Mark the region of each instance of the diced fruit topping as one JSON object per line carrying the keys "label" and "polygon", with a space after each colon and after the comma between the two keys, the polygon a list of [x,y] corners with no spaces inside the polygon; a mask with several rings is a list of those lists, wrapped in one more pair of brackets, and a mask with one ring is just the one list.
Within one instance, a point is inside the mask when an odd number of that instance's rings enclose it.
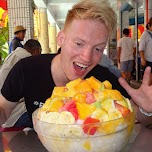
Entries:
{"label": "diced fruit topping", "polygon": [[95,107],[97,108],[101,108],[102,107],[101,102],[97,101],[98,102],[94,102]]}
{"label": "diced fruit topping", "polygon": [[70,113],[72,112],[64,111],[60,113],[58,119],[58,124],[74,124],[75,123],[75,119],[73,115]]}
{"label": "diced fruit topping", "polygon": [[125,98],[123,99],[127,102],[127,106],[132,113],[133,109],[131,103],[128,98],[123,97]]}
{"label": "diced fruit topping", "polygon": [[102,109],[97,108],[92,114],[91,116],[92,118],[96,118],[96,119],[100,120],[100,122],[108,121],[109,119],[109,117],[106,111]]}
{"label": "diced fruit topping", "polygon": [[61,107],[59,111],[61,112],[63,111],[67,111],[71,112],[71,113],[74,117],[76,121],[78,118],[78,111],[74,100],[70,100],[72,101],[66,102],[66,103],[62,108]]}
{"label": "diced fruit topping", "polygon": [[45,105],[44,103],[41,109],[45,111],[47,111],[49,106],[50,106],[51,102],[52,102],[51,98],[49,98],[45,101]]}
{"label": "diced fruit topping", "polygon": [[63,106],[63,102],[60,100],[56,100],[53,102],[52,103],[48,110],[51,112],[55,112],[59,111],[59,109]]}
{"label": "diced fruit topping", "polygon": [[96,90],[100,90],[104,85],[98,80],[94,77],[92,76],[89,78],[85,80],[88,82],[92,89]]}
{"label": "diced fruit topping", "polygon": [[72,99],[73,100],[77,101],[75,102],[86,103],[86,94],[84,93],[77,93],[77,95],[76,93]]}
{"label": "diced fruit topping", "polygon": [[91,105],[89,104],[76,102],[77,110],[78,108],[79,119],[82,119],[83,120],[90,116],[93,112],[95,110],[95,106],[93,105]]}
{"label": "diced fruit topping", "polygon": [[108,98],[112,98],[114,100],[123,100],[123,98],[121,94],[118,90],[111,90],[106,89],[102,91],[104,92],[103,93],[104,99]]}
{"label": "diced fruit topping", "polygon": [[116,102],[114,102],[116,109],[120,111],[123,117],[129,114],[130,112],[130,110],[124,106],[121,105]]}
{"label": "diced fruit topping", "polygon": [[54,90],[53,90],[51,98],[53,98],[57,96],[59,96],[65,91],[65,87],[54,87]]}
{"label": "diced fruit topping", "polygon": [[83,80],[79,78],[78,79],[71,81],[70,82],[66,84],[66,87],[69,89],[73,88],[77,85]]}
{"label": "diced fruit topping", "polygon": [[122,113],[118,110],[114,108],[110,108],[112,109],[109,109],[108,113],[109,117],[108,116],[109,120],[112,120],[117,119],[122,117]]}
{"label": "diced fruit topping", "polygon": [[59,116],[59,113],[57,112],[43,112],[45,111],[41,112],[41,120],[45,122],[51,123],[55,123],[56,124],[58,120]]}
{"label": "diced fruit topping", "polygon": [[95,102],[95,98],[92,93],[87,93],[86,96],[86,103],[90,104]]}
{"label": "diced fruit topping", "polygon": [[124,100],[119,101],[119,100],[116,101],[117,103],[123,106],[128,107],[127,101],[123,99]]}
{"label": "diced fruit topping", "polygon": [[108,112],[110,110],[108,109],[115,108],[114,102],[113,99],[109,98],[107,99],[106,99],[101,102],[102,106],[102,108]]}
{"label": "diced fruit topping", "polygon": [[[94,135],[97,129],[97,126],[93,123],[96,123],[101,122],[99,120],[94,118],[89,117],[87,118],[86,119],[83,124],[84,124],[83,128],[84,132],[85,133],[89,135]],[[87,126],[87,124],[88,124],[88,125]]]}
{"label": "diced fruit topping", "polygon": [[105,80],[103,83],[106,89],[112,89],[112,85],[109,81]]}
{"label": "diced fruit topping", "polygon": [[88,92],[92,92],[92,90],[89,83],[87,81],[83,80],[84,81],[80,81],[82,82],[75,86],[76,93],[77,92],[82,93],[83,92],[87,93]]}
{"label": "diced fruit topping", "polygon": [[[126,98],[122,96],[118,90],[112,90],[112,84],[108,81],[101,82],[94,77],[90,77],[85,80],[79,78],[68,83],[63,87],[55,87],[52,94],[51,98],[47,99],[45,103],[39,111],[37,117],[41,120],[45,122],[60,124],[72,124],[81,125],[84,127],[74,128],[65,131],[70,136],[81,136],[82,134],[93,135],[97,132],[103,132],[103,130],[107,132],[111,132],[116,130],[118,126],[124,122],[124,117],[133,111],[130,101]],[[98,126],[94,123],[98,123],[99,121],[102,125],[102,127],[96,127]],[[110,124],[116,127],[108,126]],[[112,122],[111,120],[117,120]],[[103,122],[107,122],[104,124],[103,126]],[[121,120],[118,118],[122,118]]]}

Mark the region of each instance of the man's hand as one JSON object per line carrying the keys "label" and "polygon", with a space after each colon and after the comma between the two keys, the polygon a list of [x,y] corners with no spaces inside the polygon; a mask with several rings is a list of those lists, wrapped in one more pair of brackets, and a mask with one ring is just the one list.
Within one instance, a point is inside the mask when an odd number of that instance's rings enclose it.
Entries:
{"label": "man's hand", "polygon": [[[139,89],[135,89],[129,86],[127,82],[122,78],[119,78],[119,81],[123,88],[126,89],[126,90],[131,97],[133,101],[137,106],[141,107],[144,111],[149,112],[151,113],[152,111],[152,89],[151,72],[151,68],[149,67],[147,67],[145,71],[142,83]],[[137,107],[135,111],[137,119],[145,124],[152,123],[152,117],[148,117],[143,115],[139,110]]]}
{"label": "man's hand", "polygon": [[132,98],[132,99],[136,104],[147,112],[152,112],[152,94],[151,75],[150,71],[151,73],[151,68],[149,67],[147,67],[145,71],[142,83],[139,89],[134,89],[128,85],[128,84],[123,78],[119,78],[119,81],[122,86],[128,93]]}

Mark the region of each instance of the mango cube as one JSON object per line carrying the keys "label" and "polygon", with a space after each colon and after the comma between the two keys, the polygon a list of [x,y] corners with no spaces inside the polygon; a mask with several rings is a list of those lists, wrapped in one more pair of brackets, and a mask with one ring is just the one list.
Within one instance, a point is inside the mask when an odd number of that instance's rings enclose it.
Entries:
{"label": "mango cube", "polygon": [[81,82],[82,80],[83,79],[79,78],[77,79],[76,79],[72,81],[70,81],[70,82],[66,84],[66,86],[68,89],[68,90],[73,88]]}
{"label": "mango cube", "polygon": [[86,79],[87,81],[90,85],[92,89],[97,90],[101,90],[104,86],[100,81],[95,78],[96,77],[91,76],[90,78]]}
{"label": "mango cube", "polygon": [[112,85],[109,81],[105,80],[103,83],[106,89],[112,89]]}
{"label": "mango cube", "polygon": [[77,93],[83,93],[92,92],[92,90],[89,83],[87,81],[83,80],[84,81],[80,81],[82,82],[80,83],[74,87]]}

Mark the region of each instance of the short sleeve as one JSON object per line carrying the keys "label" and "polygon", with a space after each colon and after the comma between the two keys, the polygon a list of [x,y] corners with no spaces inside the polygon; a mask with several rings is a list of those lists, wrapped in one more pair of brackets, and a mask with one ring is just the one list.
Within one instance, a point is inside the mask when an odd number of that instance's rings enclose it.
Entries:
{"label": "short sleeve", "polygon": [[139,43],[139,51],[145,51],[146,43],[146,39],[147,41],[146,35],[147,35],[145,31],[144,31],[141,36]]}
{"label": "short sleeve", "polygon": [[117,45],[117,47],[121,47],[121,39],[119,39]]}
{"label": "short sleeve", "polygon": [[8,75],[5,81],[1,91],[2,95],[9,101],[13,102],[17,102],[23,97],[23,93],[24,79],[22,64],[21,63],[23,62],[19,61],[11,70]]}

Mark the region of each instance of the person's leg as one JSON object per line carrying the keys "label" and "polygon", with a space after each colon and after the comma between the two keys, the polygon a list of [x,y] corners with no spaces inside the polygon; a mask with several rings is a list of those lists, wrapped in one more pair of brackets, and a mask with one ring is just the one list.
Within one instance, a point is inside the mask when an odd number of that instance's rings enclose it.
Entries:
{"label": "person's leg", "polygon": [[130,81],[131,77],[131,72],[133,68],[133,60],[129,60],[128,62],[127,60],[127,80]]}
{"label": "person's leg", "polygon": [[134,59],[133,61],[133,67],[131,73],[131,79],[135,79],[136,71],[136,64]]}
{"label": "person's leg", "polygon": [[120,62],[120,69],[122,77],[126,80],[127,79],[127,75],[126,74],[127,68],[126,61],[122,62]]}
{"label": "person's leg", "polygon": [[27,112],[25,112],[18,120],[15,124],[14,127],[32,127],[32,126],[29,116]]}

